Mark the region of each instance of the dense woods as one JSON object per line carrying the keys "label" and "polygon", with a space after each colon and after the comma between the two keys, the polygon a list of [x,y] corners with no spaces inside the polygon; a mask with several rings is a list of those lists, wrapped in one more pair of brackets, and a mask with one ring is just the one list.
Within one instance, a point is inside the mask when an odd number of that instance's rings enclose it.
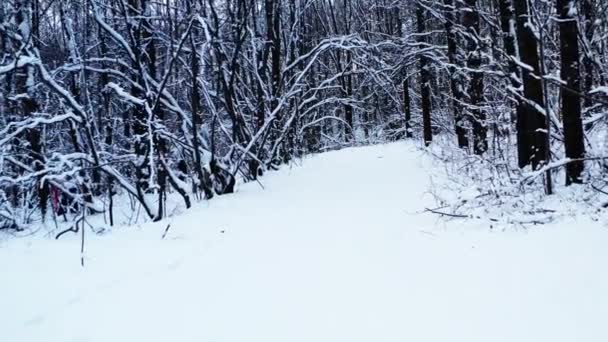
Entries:
{"label": "dense woods", "polygon": [[413,138],[431,147],[439,137],[450,142],[460,152],[506,171],[514,182],[537,176],[545,194],[553,193],[554,184],[584,183],[604,192],[608,98],[608,4],[600,0],[445,0],[441,1],[337,0],[4,0],[0,4],[0,229],[23,230],[33,223],[61,218],[72,222],[85,215],[101,213],[112,226],[117,202],[156,221],[167,215],[167,196],[179,198],[187,209],[197,201],[233,192],[238,181],[255,181],[265,173],[304,155],[349,146]]}

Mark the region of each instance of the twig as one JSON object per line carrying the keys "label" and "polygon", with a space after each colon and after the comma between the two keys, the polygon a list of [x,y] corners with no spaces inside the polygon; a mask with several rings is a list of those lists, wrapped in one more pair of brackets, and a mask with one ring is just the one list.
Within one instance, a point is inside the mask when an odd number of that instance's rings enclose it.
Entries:
{"label": "twig", "polygon": [[162,235],[161,239],[165,239],[166,236],[171,226],[171,224],[168,224],[165,229],[163,234]]}
{"label": "twig", "polygon": [[78,224],[81,220],[82,219],[77,219],[69,228],[62,231],[56,235],[55,239],[57,240],[63,235],[68,232],[72,232],[77,233],[79,232]]}
{"label": "twig", "polygon": [[86,208],[82,208],[83,213],[82,215],[81,234],[81,240],[80,259],[81,267],[84,267],[84,258],[85,238],[85,220]]}
{"label": "twig", "polygon": [[604,156],[600,157],[596,157],[578,158],[573,159],[567,158],[545,165],[535,171],[531,172],[524,176],[520,183],[522,184],[526,182],[534,179],[543,174],[547,171],[567,166],[569,164],[575,162],[593,161],[602,160],[608,160],[608,157]]}
{"label": "twig", "polygon": [[469,215],[465,215],[452,213],[448,213],[436,210],[435,209],[425,208],[425,212],[430,212],[435,214],[457,218],[473,218]]}
{"label": "twig", "polygon": [[478,219],[482,220],[486,219],[493,222],[498,222],[499,220],[495,218],[467,215],[451,213],[444,212],[433,209],[427,208],[425,208],[425,212],[429,212],[443,216],[446,216],[456,218]]}

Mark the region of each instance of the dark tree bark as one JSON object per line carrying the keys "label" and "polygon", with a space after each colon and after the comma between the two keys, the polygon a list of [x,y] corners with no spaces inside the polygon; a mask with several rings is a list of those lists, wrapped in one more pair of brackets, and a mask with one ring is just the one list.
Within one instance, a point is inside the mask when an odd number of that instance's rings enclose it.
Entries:
{"label": "dark tree bark", "polygon": [[200,109],[200,95],[198,81],[200,71],[199,58],[195,42],[196,31],[193,27],[193,31],[190,37],[191,59],[190,64],[192,75],[192,86],[190,102],[191,102],[192,120],[192,138],[194,161],[194,166],[198,183],[197,190],[198,191],[202,190],[206,199],[209,199],[213,197],[213,193],[210,187],[209,181],[209,176],[203,168],[201,153],[200,148],[201,144],[199,138],[199,128],[202,123],[202,113]]}
{"label": "dark tree bark", "polygon": [[[352,51],[346,51],[345,66],[346,73],[344,82],[345,88],[345,96],[350,100],[353,94],[352,57]],[[345,112],[345,119],[349,127],[346,128],[346,140],[347,142],[354,138],[353,106],[350,104],[346,104],[344,108]],[[352,9],[350,0],[343,0],[343,8],[345,28],[345,34],[351,34],[351,23]]]}
{"label": "dark tree bark", "polygon": [[[103,135],[104,127],[104,118],[109,119],[111,118],[110,108],[110,93],[105,89],[110,80],[108,73],[104,71],[100,73],[100,76],[98,80],[98,90],[101,95],[102,99],[101,109],[98,113],[97,118],[97,123],[101,135]],[[106,41],[105,33],[99,24],[97,26],[97,31],[99,42],[99,52],[101,56],[108,56],[108,49]],[[105,140],[108,147],[111,145],[113,128],[112,120],[107,120],[107,125],[105,128]],[[105,62],[101,63],[103,69],[105,70],[107,66]]]}
{"label": "dark tree bark", "polygon": [[[258,62],[257,72],[260,79],[257,88],[256,129],[259,130],[264,124],[265,120],[266,104],[264,91],[264,87],[267,81],[267,63],[270,50],[270,45],[266,38],[266,42],[263,44],[263,48],[256,51],[256,58]],[[257,6],[251,6],[251,19],[253,24],[254,34],[257,39],[263,40],[262,35],[258,30],[259,25],[257,21],[261,14],[258,10]],[[267,23],[268,19],[266,19]]]}
{"label": "dark tree bark", "polygon": [[546,136],[546,123],[544,115],[541,110],[545,108],[544,102],[542,82],[540,78],[540,66],[537,41],[534,33],[530,25],[534,25],[530,15],[527,0],[514,0],[514,5],[516,17],[516,25],[518,48],[521,61],[530,68],[521,68],[523,83],[525,103],[522,119],[518,126],[526,137],[524,140],[527,144],[529,158],[525,165],[531,165],[534,170],[546,160],[548,148]]}
{"label": "dark tree bark", "polygon": [[[346,54],[346,61],[345,61],[347,73],[344,83],[345,87],[345,95],[347,99],[351,98],[353,93],[352,84],[352,69],[351,65],[352,61],[352,56],[351,52],[347,51]],[[353,106],[349,104],[344,105],[345,115],[345,119],[349,127],[346,126],[345,139],[348,143],[353,137]]]}
{"label": "dark tree bark", "polygon": [[454,25],[457,19],[454,14],[455,10],[453,0],[444,0],[445,10],[445,27],[447,38],[447,52],[450,65],[450,86],[452,94],[452,107],[455,123],[455,130],[459,147],[464,148],[468,148],[469,143],[466,128],[465,118],[463,112],[462,101],[464,97],[460,75],[459,67],[462,63],[457,48],[457,38]]}
{"label": "dark tree bark", "polygon": [[[429,58],[423,53],[420,56],[420,74],[421,96],[421,101],[423,125],[423,140],[426,146],[429,146],[432,141],[431,112],[431,91],[430,84],[431,78]],[[417,30],[420,35],[418,39],[419,43],[424,44],[426,41],[425,36],[426,32],[425,17],[425,10],[419,3],[416,6]]]}
{"label": "dark tree bark", "polygon": [[405,78],[403,82],[403,104],[405,120],[406,137],[411,139],[413,135],[411,128],[411,105],[409,85],[409,78]]}
{"label": "dark tree bark", "polygon": [[[149,184],[150,169],[149,160],[149,150],[147,122],[147,115],[142,105],[136,105],[131,108],[132,122],[132,129],[134,137],[133,149],[135,154],[139,157],[139,161],[135,164],[135,173],[137,180],[136,185],[140,196],[147,192],[151,184]],[[143,29],[141,23],[131,18],[136,18],[143,13],[143,7],[138,0],[129,0],[125,15],[129,18],[127,21],[127,27],[132,34],[131,47],[136,53],[136,61],[133,61],[132,69],[140,71],[134,80],[138,83],[145,82],[142,78],[144,73],[139,69],[145,65],[148,58],[146,51],[144,37],[149,30]],[[141,98],[146,96],[142,90],[134,85],[131,89],[134,96]],[[125,125],[125,133],[129,128]]]}
{"label": "dark tree bark", "polygon": [[281,6],[279,0],[266,0],[266,15],[267,35],[267,39],[270,44],[271,76],[271,87],[272,91],[271,110],[274,110],[278,106],[277,96],[278,98],[281,79],[281,36],[280,32],[281,16]]}
{"label": "dark tree bark", "polygon": [[[592,0],[582,0],[581,8],[582,10],[582,15],[584,22],[583,27],[585,31],[583,32],[586,40],[589,45],[590,50],[585,53],[582,61],[584,68],[584,86],[583,91],[586,95],[593,89],[594,83],[595,66],[590,54],[592,54],[592,41],[594,33],[594,22],[596,17],[594,11]],[[592,107],[592,101],[591,97],[587,96],[584,101],[584,107]],[[558,0],[558,7],[561,5]],[[557,13],[561,12],[559,8]]]}
{"label": "dark tree bark", "polygon": [[[35,87],[35,69],[32,65],[27,67],[18,68],[15,77],[15,88],[16,94],[20,94],[17,106],[19,114],[25,118],[32,117],[37,110],[39,106],[36,100]],[[26,37],[27,42],[24,48],[29,49],[36,46],[38,39],[38,23],[37,3],[27,0],[21,0],[16,3],[15,7],[17,26],[20,31],[19,33]],[[24,136],[29,146],[27,146],[29,160],[25,163],[32,165],[35,172],[42,172],[45,167],[45,158],[43,152],[42,134],[39,128],[28,128],[24,130]],[[36,177],[36,189],[38,200],[38,204],[44,221],[47,210],[47,205],[50,193],[49,187],[47,183],[41,180],[42,176]]]}
{"label": "dark tree bark", "polygon": [[[331,20],[331,24],[333,29],[333,33],[337,35],[343,34],[345,35],[350,34],[350,16],[351,12],[350,3],[344,0],[341,8],[335,8],[338,3],[334,4],[332,1],[328,1],[329,12]],[[349,98],[352,94],[351,65],[352,57],[349,51],[345,51],[345,61],[343,65],[342,56],[343,52],[339,50],[335,52],[334,59],[337,69],[337,73],[341,74],[340,80],[341,89],[343,96]],[[347,103],[343,105],[344,115],[344,119],[347,124],[344,128],[344,137],[347,142],[351,140],[353,132],[352,133],[353,123],[353,109],[351,105]],[[340,9],[344,15],[344,26],[340,25],[339,20],[341,18],[336,16],[336,12]]]}
{"label": "dark tree bark", "polygon": [[[511,86],[521,97],[521,92],[517,91],[521,86],[520,79],[521,75],[518,67],[514,60],[517,56],[514,33],[511,27],[515,27],[514,18],[514,12],[511,0],[499,0],[500,21],[503,38],[504,47],[508,60],[508,69]],[[529,162],[530,157],[528,145],[529,146],[528,136],[524,134],[524,130],[521,126],[525,119],[525,105],[516,95],[515,102],[515,114],[518,160],[519,167],[525,167]]]}
{"label": "dark tree bark", "polygon": [[[167,180],[167,173],[168,165],[164,162],[166,154],[166,140],[158,134],[155,128],[157,119],[159,123],[164,124],[165,114],[160,105],[156,104],[151,109],[151,117],[145,118],[148,138],[152,140],[154,150],[147,149],[148,159],[145,166],[148,170],[149,176],[151,171],[150,159],[155,151],[157,160],[155,166],[156,180],[150,177],[152,182],[156,181],[158,198],[158,208],[156,216],[153,220],[157,221],[163,218],[165,209],[164,209]],[[152,3],[147,0],[141,0],[141,8],[142,14],[146,17],[142,20],[141,27],[141,44],[143,44],[145,53],[142,57],[143,67],[145,67],[150,77],[155,80],[158,80],[157,50],[155,32],[155,28],[151,20],[148,16],[152,16]],[[147,94],[144,96],[149,96],[152,94]],[[189,207],[189,202],[186,206]]]}
{"label": "dark tree bark", "polygon": [[483,88],[483,74],[479,71],[482,63],[481,50],[479,39],[479,13],[476,7],[477,0],[466,0],[467,10],[463,17],[463,23],[468,31],[468,52],[469,57],[467,63],[468,69],[473,70],[470,74],[469,94],[469,102],[473,132],[473,149],[474,153],[480,155],[486,152],[488,147],[487,136],[486,115],[482,107],[484,91]]}
{"label": "dark tree bark", "polygon": [[[566,87],[562,89],[561,106],[563,121],[565,153],[567,158],[576,159],[584,158],[585,151],[582,122],[581,117],[580,80],[579,61],[578,38],[578,26],[571,7],[577,8],[574,0],[557,0],[557,8],[559,15],[560,48],[561,58],[561,79],[566,82]],[[569,163],[566,167],[566,184],[577,183],[582,183],[581,175],[584,168],[584,161],[576,161]]]}

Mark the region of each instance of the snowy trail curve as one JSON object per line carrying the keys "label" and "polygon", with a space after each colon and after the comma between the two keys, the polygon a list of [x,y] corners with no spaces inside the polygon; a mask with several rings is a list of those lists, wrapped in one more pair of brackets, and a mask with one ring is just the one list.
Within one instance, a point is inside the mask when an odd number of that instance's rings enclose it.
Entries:
{"label": "snowy trail curve", "polygon": [[[87,248],[87,265],[83,270],[77,263],[77,236],[59,242],[42,240],[16,242],[0,248],[0,266],[3,276],[0,288],[0,337],[3,342],[97,341],[306,342],[405,341],[608,341],[608,275],[608,230],[580,225],[540,227],[534,230],[495,232],[485,227],[438,223],[436,216],[416,213],[433,204],[428,192],[430,163],[411,145],[402,143],[332,152],[305,159],[302,165],[263,177],[264,191],[255,182],[242,187],[238,193],[198,204],[197,208],[169,220],[90,239]],[[172,223],[166,240],[159,239],[167,223]]]}

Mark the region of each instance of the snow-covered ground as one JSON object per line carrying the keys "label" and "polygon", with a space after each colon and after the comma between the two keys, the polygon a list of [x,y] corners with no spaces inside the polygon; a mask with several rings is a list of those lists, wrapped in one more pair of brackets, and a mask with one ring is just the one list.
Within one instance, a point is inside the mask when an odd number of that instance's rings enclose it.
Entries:
{"label": "snow-covered ground", "polygon": [[[305,158],[299,166],[266,175],[262,180],[264,189],[254,182],[240,187],[238,193],[199,203],[195,209],[158,223],[114,230],[111,234],[87,236],[85,267],[80,267],[80,237],[66,235],[57,241],[39,237],[4,240],[0,248],[0,342],[130,341],[265,342],[445,341],[490,342],[507,341],[608,341],[608,227],[579,218],[531,228],[490,229],[484,220],[440,221],[436,215],[421,212],[435,203],[428,193],[431,162],[411,144],[399,143],[390,145],[348,149]],[[165,239],[160,239],[169,222],[171,226]]]}

